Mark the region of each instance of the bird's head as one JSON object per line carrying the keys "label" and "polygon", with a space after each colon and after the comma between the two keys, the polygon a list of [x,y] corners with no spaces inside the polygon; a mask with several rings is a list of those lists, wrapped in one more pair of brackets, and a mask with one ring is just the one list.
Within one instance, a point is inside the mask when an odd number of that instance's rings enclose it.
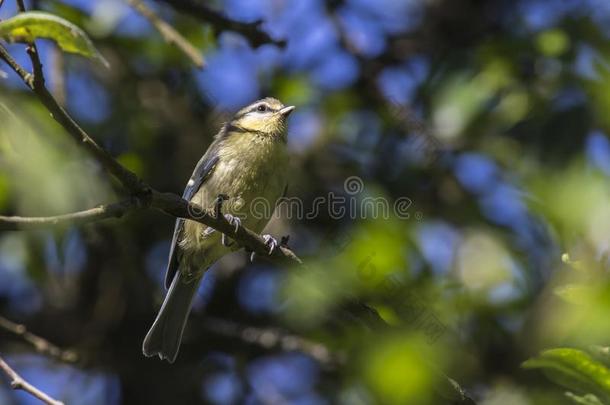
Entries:
{"label": "bird's head", "polygon": [[230,128],[235,129],[241,132],[250,132],[258,135],[276,137],[281,136],[285,133],[286,125],[286,120],[289,114],[294,110],[295,106],[285,106],[278,100],[274,98],[264,98],[253,103],[237,112],[229,124]]}

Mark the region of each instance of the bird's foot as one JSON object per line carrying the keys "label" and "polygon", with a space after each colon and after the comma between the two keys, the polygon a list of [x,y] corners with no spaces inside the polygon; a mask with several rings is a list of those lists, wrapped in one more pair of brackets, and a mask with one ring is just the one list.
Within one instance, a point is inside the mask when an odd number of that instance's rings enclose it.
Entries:
{"label": "bird's foot", "polygon": [[228,200],[229,200],[229,196],[225,194],[219,194],[216,199],[214,206],[214,212],[217,219],[221,217],[223,203]]}
{"label": "bird's foot", "polygon": [[235,232],[237,232],[238,231],[240,226],[241,226],[241,220],[239,217],[231,215],[232,214],[225,214],[225,218],[229,223],[235,227]]}
{"label": "bird's foot", "polygon": [[[235,231],[236,233],[241,225],[241,219],[238,217],[234,216],[230,214],[224,214],[225,218],[229,223],[235,227]],[[222,235],[221,242],[224,246],[229,247],[233,245],[233,244],[234,243],[229,241],[227,236],[223,233]]]}
{"label": "bird's foot", "polygon": [[269,234],[266,234],[262,236],[265,241],[265,243],[269,248],[269,255],[273,255],[272,254],[275,249],[279,244],[277,240]]}
{"label": "bird's foot", "polygon": [[[268,234],[262,235],[262,237],[265,242],[265,244],[269,249],[268,254],[271,255],[276,248],[281,245],[275,238]],[[252,251],[250,254],[250,261],[253,262],[256,255],[256,252]],[[282,238],[283,242],[284,238]]]}

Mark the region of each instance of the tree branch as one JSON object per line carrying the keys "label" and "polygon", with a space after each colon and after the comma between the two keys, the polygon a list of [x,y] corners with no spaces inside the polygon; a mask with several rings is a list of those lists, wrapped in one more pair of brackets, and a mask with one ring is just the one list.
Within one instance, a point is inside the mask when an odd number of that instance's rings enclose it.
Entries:
{"label": "tree branch", "polygon": [[153,25],[168,44],[173,44],[185,54],[192,62],[196,66],[200,69],[204,67],[205,63],[200,51],[196,48],[174,28],[160,17],[141,0],[126,0],[129,5],[130,5]]}
{"label": "tree branch", "polygon": [[239,226],[236,232],[235,226],[227,221],[223,215],[216,216],[213,208],[204,208],[191,202],[187,201],[173,193],[162,193],[152,189],[150,206],[172,216],[194,220],[210,227],[226,235],[237,242],[239,245],[255,252],[262,257],[266,257],[273,262],[280,265],[303,265],[302,261],[287,247],[277,247],[270,256],[268,253],[269,249],[263,238],[258,234],[243,226]]}
{"label": "tree branch", "polygon": [[269,349],[276,348],[285,351],[291,351],[298,350],[307,354],[324,366],[329,367],[340,365],[345,362],[345,357],[343,353],[332,353],[327,347],[322,344],[308,340],[296,335],[289,334],[277,328],[262,328],[243,325],[230,321],[224,319],[206,316],[203,322],[203,327],[210,332],[223,337],[238,339],[249,344],[259,346],[265,349]]}
{"label": "tree branch", "polygon": [[162,193],[152,189],[152,199],[148,205],[142,205],[138,199],[134,198],[73,213],[47,217],[0,216],[0,231],[6,231],[40,229],[48,228],[54,226],[68,224],[84,224],[110,218],[119,218],[133,211],[154,208],[171,216],[194,220],[225,234],[236,241],[240,245],[249,249],[279,265],[302,265],[302,261],[289,249],[285,247],[277,247],[272,255],[268,255],[268,247],[263,239],[256,233],[244,227],[240,226],[238,230],[222,216],[217,217],[212,209],[206,209],[196,204],[191,203],[172,193]]}
{"label": "tree branch", "polygon": [[170,4],[174,9],[193,16],[202,20],[212,25],[215,31],[233,31],[242,35],[249,41],[252,46],[257,47],[266,44],[273,44],[284,47],[286,41],[280,40],[280,41],[272,39],[269,35],[260,28],[261,21],[250,23],[237,22],[228,18],[221,13],[210,8],[202,0],[157,0]]}
{"label": "tree branch", "polygon": [[65,362],[75,362],[77,359],[77,355],[75,352],[68,350],[63,350],[43,338],[28,331],[24,324],[18,324],[0,316],[0,328],[1,328],[21,338],[28,343],[34,346],[37,352]]}
{"label": "tree branch", "polygon": [[[31,61],[33,69],[33,77],[32,84],[36,87],[44,87],[44,77],[42,69],[42,64],[39,57],[38,50],[34,42],[33,42],[27,46],[26,50]],[[26,12],[26,8],[23,0],[16,0],[17,7],[20,12]]]}
{"label": "tree branch", "polygon": [[58,225],[67,224],[77,225],[96,221],[108,218],[119,218],[131,211],[137,208],[139,202],[135,199],[129,199],[120,202],[104,205],[82,211],[60,215],[45,217],[0,216],[0,230],[4,231],[25,230],[47,228]]}
{"label": "tree branch", "polygon": [[46,404],[51,405],[64,405],[63,402],[57,400],[52,398],[47,394],[42,391],[29,383],[25,380],[4,361],[2,357],[0,357],[0,368],[10,379],[10,383],[11,387],[15,390],[22,390],[30,394],[40,400]]}
{"label": "tree branch", "polygon": [[16,62],[8,52],[6,48],[0,44],[0,58],[4,60],[7,64],[22,80],[30,89],[33,89],[33,75],[27,71]]}
{"label": "tree branch", "polygon": [[194,220],[224,233],[242,246],[249,249],[279,265],[302,265],[302,261],[289,249],[285,247],[279,247],[275,249],[272,255],[268,255],[268,247],[263,239],[256,233],[244,227],[240,227],[236,232],[235,227],[226,220],[223,216],[217,217],[212,209],[206,209],[196,204],[191,203],[172,193],[162,193],[152,189],[152,198],[149,205],[142,205],[138,199],[134,198],[73,213],[47,217],[0,216],[0,230],[5,231],[40,229],[66,224],[84,224],[110,218],[118,218],[137,210],[153,208],[163,212],[171,216]]}

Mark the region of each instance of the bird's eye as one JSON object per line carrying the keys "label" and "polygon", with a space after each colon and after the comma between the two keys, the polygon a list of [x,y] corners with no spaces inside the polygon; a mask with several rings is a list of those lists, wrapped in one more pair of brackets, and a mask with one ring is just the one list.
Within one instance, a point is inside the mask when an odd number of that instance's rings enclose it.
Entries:
{"label": "bird's eye", "polygon": [[267,107],[264,105],[259,105],[257,108],[257,109],[259,112],[263,112],[267,111]]}

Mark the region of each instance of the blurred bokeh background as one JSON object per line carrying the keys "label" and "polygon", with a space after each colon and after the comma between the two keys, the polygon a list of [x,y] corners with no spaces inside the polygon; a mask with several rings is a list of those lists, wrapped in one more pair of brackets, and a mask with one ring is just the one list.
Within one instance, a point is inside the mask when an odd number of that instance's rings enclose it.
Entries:
{"label": "blurred bokeh background", "polygon": [[[326,204],[316,215],[280,212],[267,229],[278,237],[289,233],[291,248],[309,264],[306,269],[277,268],[260,259],[250,264],[242,251],[224,258],[205,277],[175,365],[142,357],[140,344],[164,296],[162,284],[174,219],[152,210],[80,227],[64,226],[42,231],[0,232],[0,314],[79,356],[71,363],[40,354],[20,338],[0,329],[0,353],[23,377],[67,404],[432,404],[455,403],[506,404],[609,403],[610,287],[608,254],[610,246],[610,5],[606,0],[378,0],[150,1],[146,3],[199,49],[207,64],[199,70],[175,47],[167,43],[145,19],[121,0],[40,0],[28,6],[55,13],[83,28],[112,67],[58,51],[52,42],[38,41],[49,87],[98,142],[156,189],[181,193],[192,169],[230,112],[266,95],[297,106],[288,124],[292,171],[288,196],[300,199],[306,210],[329,193],[365,209],[336,219]],[[12,71],[0,64],[0,213],[7,215],[50,215],[84,209],[122,197],[120,188],[68,138]],[[344,315],[358,301],[374,307],[388,325],[376,325]],[[21,392],[13,392],[1,377],[0,404],[35,404],[36,400]],[[23,43],[6,46],[22,65],[30,67]],[[394,208],[384,216],[362,201],[380,198]],[[260,20],[259,34],[244,32],[225,22],[252,23]],[[6,0],[0,5],[0,20],[16,14],[15,2]],[[212,19],[199,9],[218,10],[227,20]],[[458,382],[469,398],[459,398],[448,377]],[[358,180],[356,191],[345,186],[349,178]]]}

